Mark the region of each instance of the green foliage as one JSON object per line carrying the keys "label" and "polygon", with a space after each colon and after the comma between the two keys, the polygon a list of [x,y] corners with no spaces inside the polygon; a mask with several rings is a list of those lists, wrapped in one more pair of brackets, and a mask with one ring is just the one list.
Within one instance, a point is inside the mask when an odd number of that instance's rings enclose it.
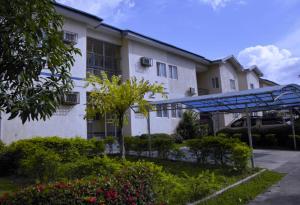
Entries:
{"label": "green foliage", "polygon": [[[19,0],[2,0],[0,6],[1,19],[0,24],[0,94],[0,110],[10,114],[9,120],[19,116],[23,123],[28,120],[32,120],[45,119],[51,116],[56,110],[60,103],[61,96],[72,89],[73,85],[70,76],[70,70],[74,63],[75,59],[75,55],[80,54],[80,51],[72,45],[65,45],[62,39],[62,33],[63,17],[57,14],[51,0],[29,0],[25,1]],[[48,77],[41,77],[41,71],[46,68],[50,76]]]}
{"label": "green foliage", "polygon": [[113,145],[116,141],[115,137],[111,136],[107,136],[104,140],[105,146],[106,144],[109,148],[109,153],[112,153],[113,151]]}
{"label": "green foliage", "polygon": [[[53,163],[58,161],[55,158],[59,157],[59,161],[62,163],[72,162],[82,157],[89,157],[102,155],[104,152],[104,143],[95,139],[90,140],[86,140],[81,138],[74,138],[68,139],[56,137],[49,137],[45,138],[39,137],[30,139],[20,140],[9,145],[0,156],[0,164],[1,168],[0,173],[2,176],[10,174],[17,174],[25,172],[21,165],[24,160],[28,166],[25,165],[26,169],[30,169],[29,165],[39,165],[34,161],[38,161],[39,154],[40,156],[46,158],[42,160],[48,161],[51,156],[53,159]],[[49,152],[49,158],[45,154]],[[23,174],[30,174],[27,172]],[[47,166],[46,164],[43,166]]]}
{"label": "green foliage", "polygon": [[247,169],[248,162],[251,156],[251,149],[243,144],[237,143],[235,143],[231,148],[231,159],[233,163],[234,167],[237,171],[242,171],[246,169]]}
{"label": "green foliage", "polygon": [[0,139],[0,154],[3,150],[4,152],[5,146],[5,145]]}
{"label": "green foliage", "polygon": [[28,156],[20,161],[20,166],[18,170],[20,176],[24,175],[29,177],[32,179],[34,179],[39,182],[47,182],[55,179],[58,175],[58,167],[60,163],[60,159],[59,155],[54,152],[50,150],[46,150],[36,146]]}
{"label": "green foliage", "polygon": [[264,192],[272,185],[279,181],[283,176],[283,174],[280,174],[275,172],[269,171],[265,171],[265,172],[251,180],[234,188],[229,190],[217,197],[207,201],[199,204],[200,205],[245,205],[247,204],[258,195]]}
{"label": "green foliage", "polygon": [[110,174],[105,177],[99,177],[90,179],[70,181],[71,182],[59,182],[52,184],[45,185],[39,184],[35,186],[29,187],[12,195],[5,195],[0,198],[0,204],[4,205],[9,204],[19,205],[28,204],[26,205],[43,204],[55,205],[62,204],[107,204],[111,205],[126,204],[139,204],[143,205],[155,203],[157,197],[153,185],[157,183],[158,177],[157,173],[161,172],[162,169],[150,163],[140,162],[136,163],[126,163],[122,169],[113,174]]}
{"label": "green foliage", "polygon": [[202,164],[207,164],[209,158],[214,161],[215,165],[228,165],[232,166],[235,170],[240,171],[244,171],[247,167],[248,162],[250,158],[251,150],[248,146],[241,142],[237,139],[229,138],[222,136],[209,136],[199,139],[187,140],[187,145],[192,153],[196,156],[198,162]]}
{"label": "green foliage", "polygon": [[110,80],[106,73],[102,71],[102,75],[103,76],[99,77],[92,75],[87,79],[87,86],[92,86],[92,91],[90,92],[88,105],[86,110],[86,114],[88,118],[93,118],[98,114],[103,115],[107,113],[111,114],[114,118],[115,122],[117,122],[118,132],[118,140],[120,144],[120,155],[125,159],[124,135],[123,137],[122,130],[125,118],[125,114],[133,105],[138,106],[140,112],[146,116],[148,115],[148,111],[152,109],[152,107],[148,101],[144,98],[145,94],[150,93],[158,93],[165,97],[163,86],[162,85],[150,84],[150,82],[143,79],[138,81],[135,77],[132,78],[123,82],[121,76],[113,76]]}
{"label": "green foliage", "polygon": [[266,134],[264,137],[265,144],[269,145],[270,146],[274,146],[278,145],[278,140],[277,142],[276,134],[275,134],[269,133],[271,134]]}
{"label": "green foliage", "polygon": [[97,157],[89,159],[87,158],[81,158],[73,162],[66,163],[60,166],[59,171],[60,176],[61,178],[74,179],[80,179],[89,176],[106,176],[112,174],[121,169],[121,164],[117,161],[104,156],[105,157]]}
{"label": "green foliage", "polygon": [[177,134],[181,136],[186,140],[186,139],[190,139],[195,138],[200,136],[200,131],[199,118],[197,114],[191,111],[188,111],[184,112],[181,120],[178,125],[176,129]]}

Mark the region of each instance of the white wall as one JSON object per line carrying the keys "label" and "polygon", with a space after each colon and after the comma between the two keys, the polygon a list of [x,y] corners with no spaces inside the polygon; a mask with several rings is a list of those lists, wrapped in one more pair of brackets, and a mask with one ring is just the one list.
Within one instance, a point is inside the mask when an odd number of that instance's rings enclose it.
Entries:
{"label": "white wall", "polygon": [[[162,84],[166,88],[166,92],[168,92],[168,99],[184,97],[188,96],[187,90],[191,87],[197,88],[196,73],[196,66],[194,62],[190,60],[181,57],[150,46],[144,45],[137,42],[129,41],[129,59],[130,77],[135,76],[139,79],[143,78],[150,81],[150,83],[155,83]],[[151,133],[161,133],[161,132],[170,134],[174,132],[180,119],[181,118],[171,118],[171,111],[169,111],[169,117],[156,117],[156,113],[152,111],[150,120],[151,128]],[[131,112],[130,118],[131,124],[131,133],[127,133],[134,135],[139,135],[147,132],[147,122],[145,118],[141,117],[141,115]],[[167,69],[167,75],[168,73],[168,65],[172,65],[177,66],[178,72],[178,80],[174,79],[170,79],[169,76],[166,78],[157,76],[157,71],[156,62],[166,63]],[[145,68],[140,65],[140,57],[148,57],[153,59],[153,66],[151,67]],[[154,99],[149,100],[157,100],[162,99],[160,95],[156,95]],[[149,94],[144,97],[148,98]]]}
{"label": "white wall", "polygon": [[[86,99],[86,93],[84,87],[83,89],[84,82],[79,80],[74,80],[74,91],[80,92],[80,104],[75,106],[65,106],[60,108],[50,119],[37,121],[32,121],[22,124],[20,119],[16,118],[12,120],[7,120],[8,115],[2,114],[2,130],[1,137],[4,142],[7,143],[23,138],[30,138],[33,136],[51,136],[58,135],[64,137],[73,137],[77,136],[86,137],[86,122],[84,119]],[[65,23],[62,29],[73,32],[78,33],[78,42],[76,45],[77,48],[81,49],[82,56],[76,55],[75,58],[75,63],[71,71],[73,77],[85,78],[86,72],[86,25],[73,21],[69,19],[65,19]]]}

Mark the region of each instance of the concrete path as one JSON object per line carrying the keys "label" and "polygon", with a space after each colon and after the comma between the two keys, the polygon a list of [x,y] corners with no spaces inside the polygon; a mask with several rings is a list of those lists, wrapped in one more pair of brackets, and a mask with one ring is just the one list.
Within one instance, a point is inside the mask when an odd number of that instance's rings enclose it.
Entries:
{"label": "concrete path", "polygon": [[287,174],[278,184],[274,185],[270,188],[264,193],[260,195],[248,205],[300,205],[300,152],[287,151],[263,150],[255,150],[254,154],[256,166],[273,170],[283,173]]}

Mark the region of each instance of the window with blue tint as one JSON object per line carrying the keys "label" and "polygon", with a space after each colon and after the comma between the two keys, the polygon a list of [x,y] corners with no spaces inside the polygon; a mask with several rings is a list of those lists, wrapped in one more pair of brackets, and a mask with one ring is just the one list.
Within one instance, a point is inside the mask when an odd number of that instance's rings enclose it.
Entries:
{"label": "window with blue tint", "polygon": [[166,77],[167,77],[166,64],[158,62],[157,63],[157,76]]}
{"label": "window with blue tint", "polygon": [[169,65],[169,78],[174,79],[178,79],[178,70],[176,66]]}

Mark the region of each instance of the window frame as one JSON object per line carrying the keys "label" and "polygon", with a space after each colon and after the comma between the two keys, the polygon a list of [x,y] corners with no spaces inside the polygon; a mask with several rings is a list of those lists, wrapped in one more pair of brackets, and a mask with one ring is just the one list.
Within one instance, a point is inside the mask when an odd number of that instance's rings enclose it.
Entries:
{"label": "window frame", "polygon": [[[161,62],[156,62],[157,70],[157,76],[162,77],[168,78],[167,77],[167,73],[166,64]],[[163,67],[160,67],[161,64]]]}
{"label": "window frame", "polygon": [[236,90],[236,83],[235,79],[230,79],[230,86],[231,90]]}
{"label": "window frame", "polygon": [[168,65],[169,70],[168,68],[169,74],[169,78],[173,79],[178,80],[178,67],[173,65]]}

